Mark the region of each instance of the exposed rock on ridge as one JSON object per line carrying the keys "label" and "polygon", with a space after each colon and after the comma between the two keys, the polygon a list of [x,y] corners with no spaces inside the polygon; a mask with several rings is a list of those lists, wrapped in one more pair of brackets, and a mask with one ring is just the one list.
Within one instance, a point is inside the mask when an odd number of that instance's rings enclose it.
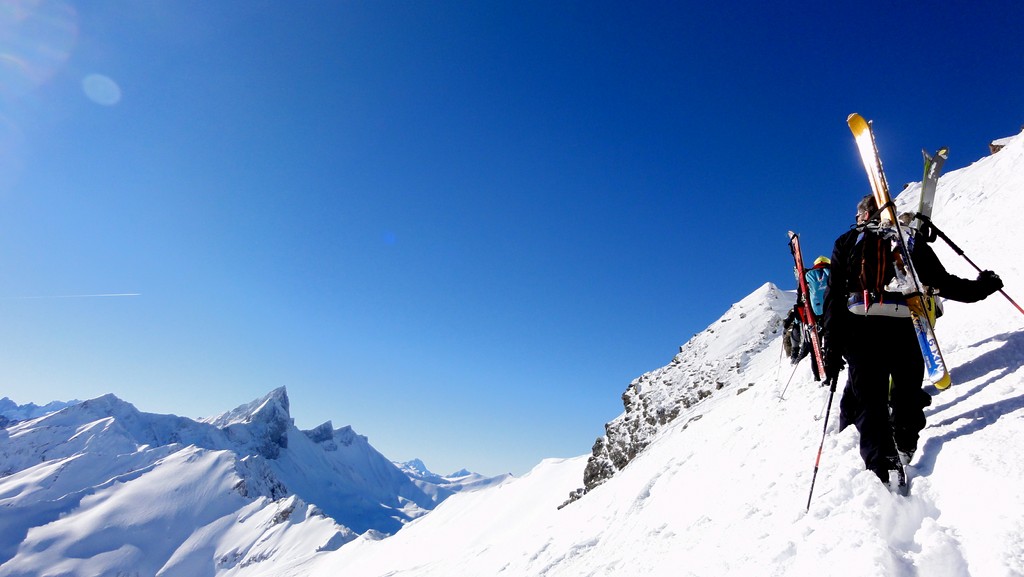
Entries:
{"label": "exposed rock on ridge", "polygon": [[[734,305],[716,322],[687,342],[668,365],[640,376],[629,385],[622,397],[625,412],[605,426],[606,434],[596,440],[584,474],[584,487],[571,493],[569,502],[576,500],[623,469],[656,438],[659,432],[682,415],[717,395],[736,394],[757,383],[744,383],[741,377],[749,358],[766,347],[781,329],[785,314],[794,302],[794,294],[781,291],[773,284],[767,283]],[[700,418],[695,413],[690,419]]]}

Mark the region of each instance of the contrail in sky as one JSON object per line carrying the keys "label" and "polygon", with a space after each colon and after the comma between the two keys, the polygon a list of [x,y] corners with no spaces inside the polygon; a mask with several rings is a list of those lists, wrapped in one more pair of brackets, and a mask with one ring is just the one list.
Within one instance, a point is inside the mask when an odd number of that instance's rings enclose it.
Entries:
{"label": "contrail in sky", "polygon": [[12,297],[4,297],[9,300],[25,300],[48,299],[61,299],[84,298],[96,298],[119,297],[128,297],[141,296],[141,293],[107,293],[105,294],[90,294],[68,295],[56,295],[34,296]]}

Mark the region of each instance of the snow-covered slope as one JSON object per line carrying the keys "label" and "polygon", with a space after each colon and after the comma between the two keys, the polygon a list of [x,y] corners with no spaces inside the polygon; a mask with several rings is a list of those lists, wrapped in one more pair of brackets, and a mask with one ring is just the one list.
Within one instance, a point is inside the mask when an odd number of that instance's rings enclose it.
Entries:
{"label": "snow-covered slope", "polygon": [[[680,358],[630,385],[640,403],[651,406],[656,424],[658,407],[681,407],[676,417],[648,430],[636,456],[584,496],[560,509],[566,491],[578,486],[589,457],[544,462],[527,475],[488,490],[455,496],[385,541],[356,540],[331,553],[283,562],[277,575],[415,576],[724,575],[757,576],[1024,576],[1024,465],[1019,458],[1024,442],[1024,318],[998,294],[976,305],[949,303],[937,329],[953,373],[954,387],[934,396],[918,455],[911,466],[911,495],[905,498],[889,493],[860,462],[856,430],[836,431],[836,410],[824,421],[827,392],[812,380],[805,360],[783,400],[778,396],[789,367],[779,365],[781,343],[769,328],[786,298],[770,287],[761,287],[687,345],[694,357]],[[1024,300],[1024,275],[1018,257],[1024,249],[1016,216],[1024,213],[1024,135],[1018,135],[998,153],[940,179],[934,220],[980,265],[1000,272],[1010,294]],[[814,500],[806,510],[811,474],[824,427],[827,432]],[[972,279],[976,274],[959,256],[936,247],[949,270]],[[686,406],[694,382],[717,383],[707,400]],[[748,330],[769,329],[763,347],[754,334],[733,338],[720,334],[724,327],[742,327]],[[741,352],[738,371],[715,360]],[[918,188],[910,187],[899,201],[912,204]],[[738,308],[759,311],[739,319]],[[689,361],[695,373],[680,368]]]}
{"label": "snow-covered slope", "polygon": [[111,394],[67,407],[63,410],[0,428],[0,575],[72,574],[205,575],[250,568],[283,556],[304,556],[337,547],[363,533],[376,538],[397,531],[405,523],[427,512],[456,490],[451,487],[442,495],[425,491],[349,427],[334,429],[330,421],[311,431],[299,431],[291,421],[287,394],[283,388],[217,417],[198,421],[171,415],[147,414]]}

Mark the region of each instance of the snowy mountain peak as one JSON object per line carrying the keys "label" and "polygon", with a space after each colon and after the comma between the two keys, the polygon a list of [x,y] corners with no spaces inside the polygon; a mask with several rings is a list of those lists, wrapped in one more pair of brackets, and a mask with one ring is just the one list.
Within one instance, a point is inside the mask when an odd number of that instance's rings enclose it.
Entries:
{"label": "snowy mountain peak", "polygon": [[343,446],[347,447],[357,443],[368,445],[368,438],[355,432],[350,425],[334,430],[334,439]]}
{"label": "snowy mountain peak", "polygon": [[[72,431],[76,433],[68,440],[75,442],[88,442],[103,439],[117,439],[137,445],[155,445],[166,444],[165,440],[160,438],[156,429],[142,417],[142,413],[133,405],[112,394],[108,394],[64,408],[33,421],[43,428]],[[99,447],[106,447],[104,440]]]}
{"label": "snowy mountain peak", "polygon": [[272,391],[265,396],[215,417],[201,421],[222,429],[233,441],[242,444],[252,444],[258,453],[270,459],[275,459],[279,456],[281,448],[288,448],[288,429],[294,425],[289,410],[289,401],[285,387],[281,387]]}
{"label": "snowy mountain peak", "polygon": [[414,481],[421,481],[436,485],[443,485],[449,483],[448,479],[429,470],[423,461],[417,458],[404,462],[395,462],[394,464]]}
{"label": "snowy mountain peak", "polygon": [[87,400],[72,408],[71,411],[89,412],[93,414],[110,416],[131,415],[138,413],[137,408],[132,404],[122,400],[113,394],[108,393],[102,396]]}
{"label": "snowy mountain peak", "polygon": [[428,472],[429,471],[424,462],[421,459],[415,458],[404,463],[404,464],[412,468],[415,468],[421,471]]}
{"label": "snowy mountain peak", "polygon": [[332,422],[329,420],[313,429],[304,431],[302,432],[315,443],[323,443],[334,439],[334,431]]}
{"label": "snowy mountain peak", "polygon": [[239,406],[232,410],[212,418],[202,419],[201,422],[206,422],[219,427],[225,427],[235,424],[246,424],[258,421],[265,421],[277,417],[283,416],[290,419],[290,405],[286,387],[280,387],[271,391],[266,395],[260,398]]}

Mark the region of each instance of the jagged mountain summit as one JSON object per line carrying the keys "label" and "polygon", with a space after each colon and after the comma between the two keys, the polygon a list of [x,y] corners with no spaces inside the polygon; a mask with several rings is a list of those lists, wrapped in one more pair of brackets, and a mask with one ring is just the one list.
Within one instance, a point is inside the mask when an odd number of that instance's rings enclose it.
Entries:
{"label": "jagged mountain summit", "polygon": [[340,546],[362,534],[375,539],[394,533],[406,523],[421,516],[460,489],[446,482],[444,490],[424,490],[349,427],[334,429],[329,421],[309,431],[298,431],[291,418],[286,390],[282,388],[214,418],[196,420],[170,415],[148,414],[111,394],[72,405],[51,405],[59,411],[8,424],[0,433],[0,531],[5,537],[0,547],[0,575],[43,574],[46,568],[60,566],[59,574],[213,575],[217,572],[258,565],[285,550],[310,554]]}

